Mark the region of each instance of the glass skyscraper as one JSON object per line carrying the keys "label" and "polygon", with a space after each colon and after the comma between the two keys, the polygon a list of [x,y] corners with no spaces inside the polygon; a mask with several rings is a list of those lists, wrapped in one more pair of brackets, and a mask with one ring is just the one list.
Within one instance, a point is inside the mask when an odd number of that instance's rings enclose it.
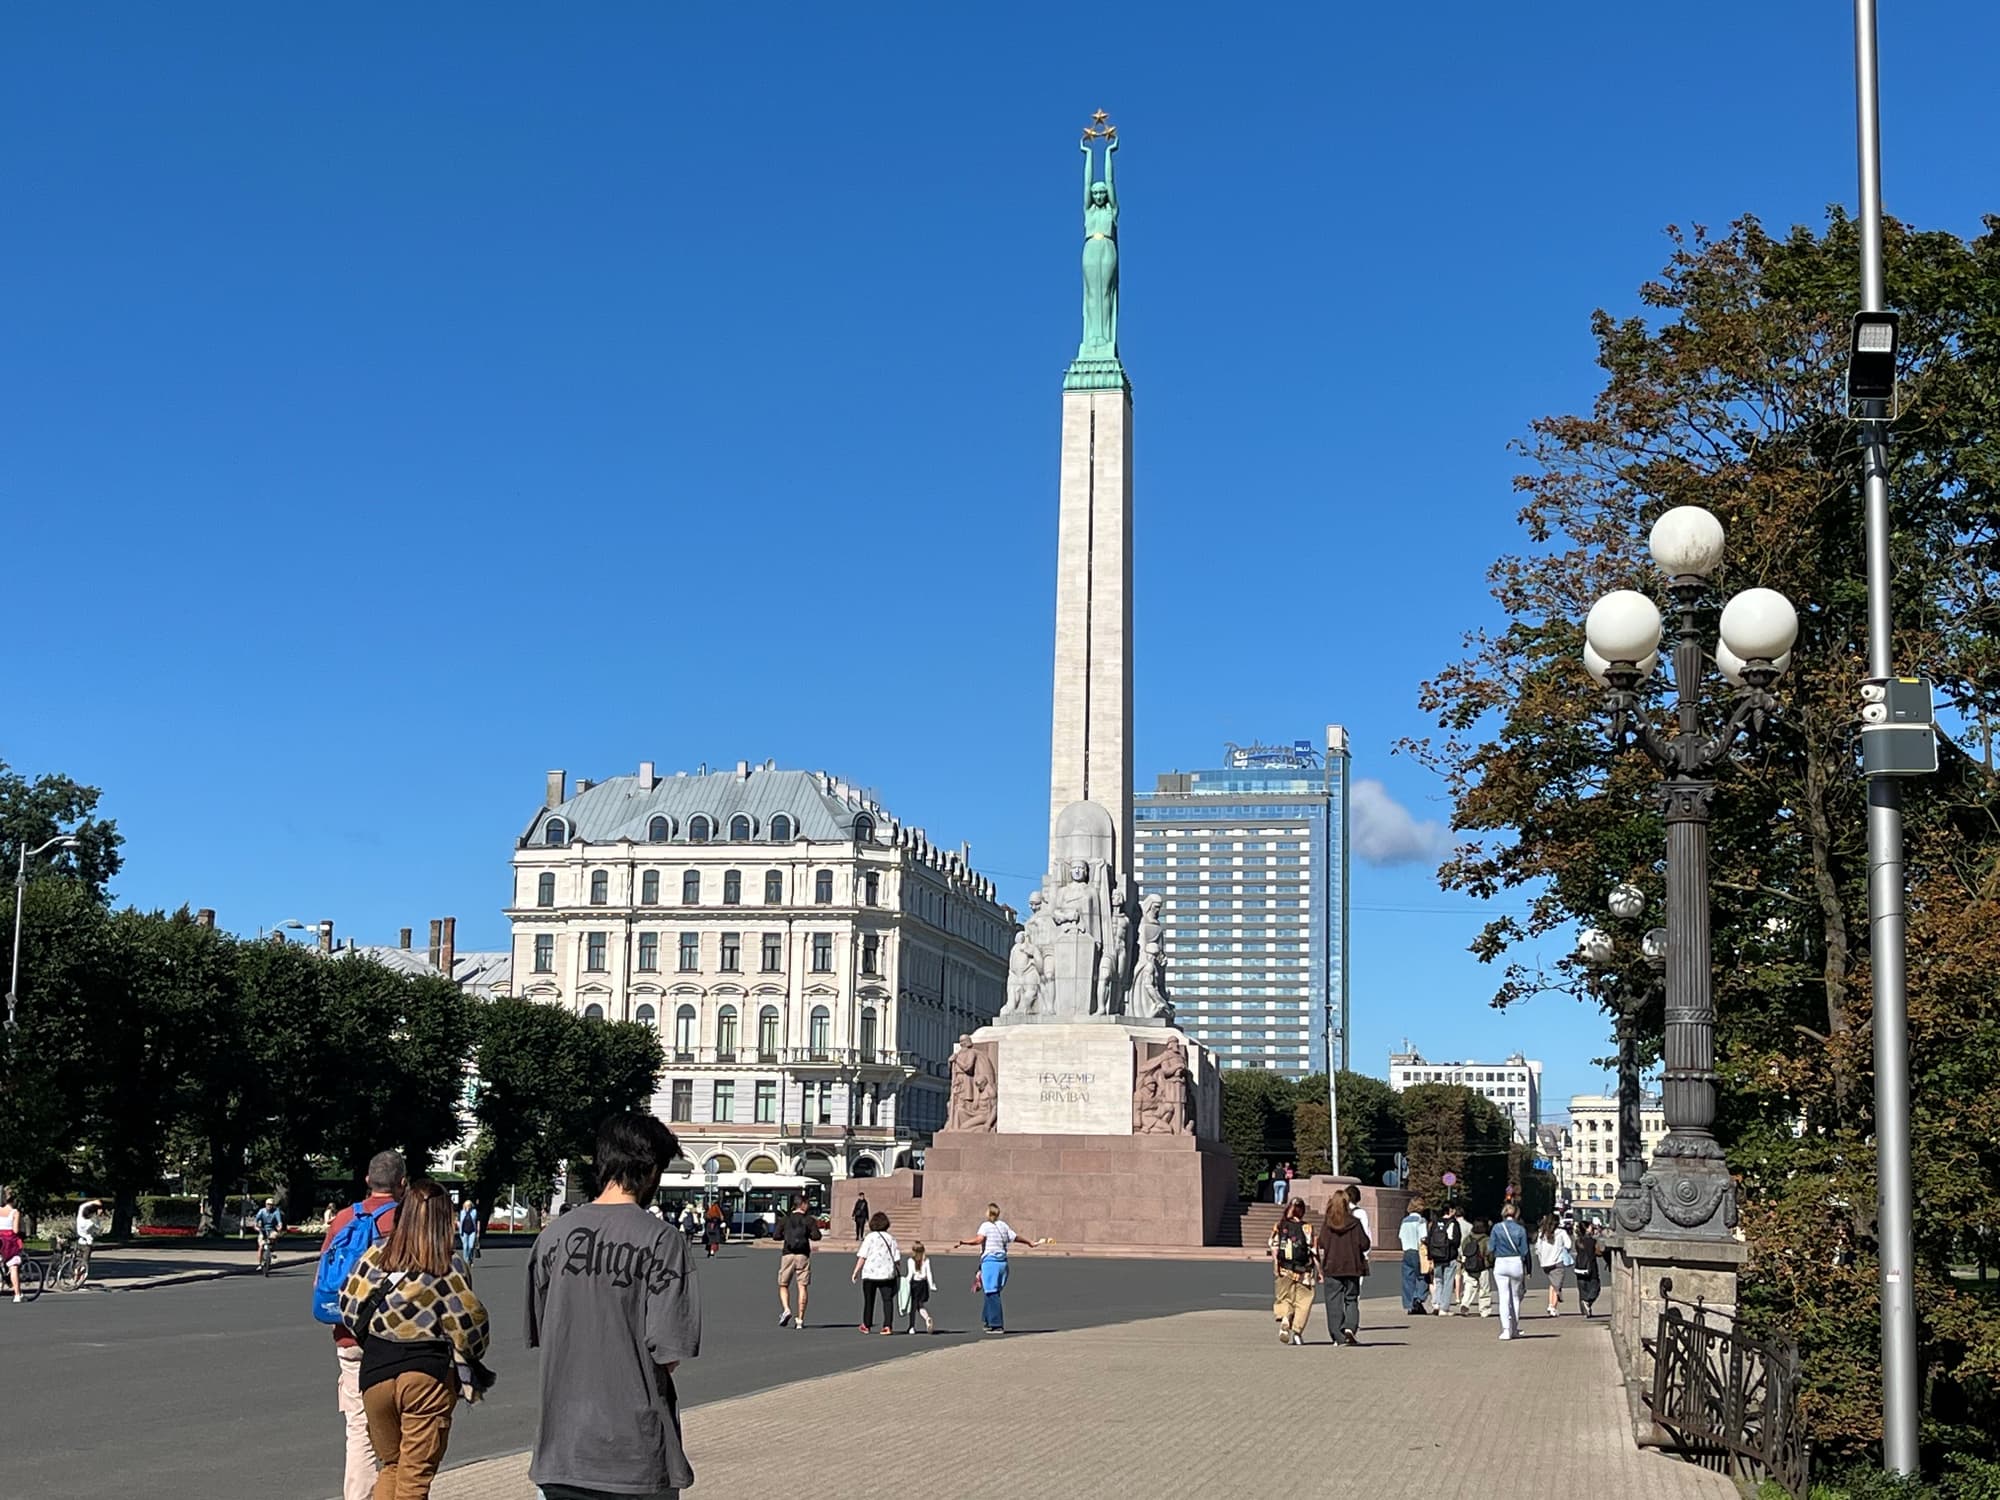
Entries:
{"label": "glass skyscraper", "polygon": [[1349,753],[1344,729],[1328,725],[1324,755],[1307,739],[1286,746],[1228,745],[1218,769],[1160,774],[1155,791],[1135,795],[1137,879],[1142,893],[1160,895],[1169,989],[1179,1025],[1213,1051],[1223,1067],[1260,1067],[1296,1077],[1325,1069],[1330,1049],[1334,1067],[1346,1067],[1349,1029],[1347,969]]}

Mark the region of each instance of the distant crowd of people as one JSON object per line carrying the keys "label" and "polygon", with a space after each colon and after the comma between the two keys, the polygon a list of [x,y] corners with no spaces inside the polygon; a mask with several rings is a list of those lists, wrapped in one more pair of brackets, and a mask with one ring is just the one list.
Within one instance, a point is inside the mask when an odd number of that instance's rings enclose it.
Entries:
{"label": "distant crowd of people", "polygon": [[[1601,1292],[1600,1263],[1609,1259],[1600,1225],[1545,1216],[1533,1233],[1521,1220],[1517,1205],[1508,1201],[1499,1221],[1467,1220],[1454,1202],[1433,1213],[1421,1195],[1413,1196],[1398,1227],[1402,1310],[1410,1316],[1499,1315],[1501,1341],[1519,1338],[1522,1302],[1532,1269],[1540,1269],[1548,1289],[1547,1315],[1560,1315],[1564,1290],[1573,1278],[1583,1316],[1591,1316]],[[1359,1187],[1351,1185],[1331,1197],[1317,1224],[1310,1222],[1306,1203],[1280,1190],[1276,1195],[1286,1206],[1268,1244],[1274,1272],[1274,1314],[1282,1344],[1299,1345],[1306,1341],[1308,1317],[1319,1288],[1326,1289],[1328,1337],[1339,1347],[1359,1344],[1360,1290],[1374,1244]],[[1289,1180],[1274,1175],[1273,1187]]]}

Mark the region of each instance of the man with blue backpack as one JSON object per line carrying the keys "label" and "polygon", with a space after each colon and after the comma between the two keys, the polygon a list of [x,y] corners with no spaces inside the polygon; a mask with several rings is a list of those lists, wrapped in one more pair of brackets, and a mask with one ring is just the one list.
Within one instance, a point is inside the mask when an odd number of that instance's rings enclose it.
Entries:
{"label": "man with blue backpack", "polygon": [[313,1313],[317,1321],[331,1325],[338,1366],[338,1405],[345,1429],[345,1462],[342,1500],[370,1500],[380,1467],[368,1434],[367,1417],[360,1388],[361,1348],[341,1322],[337,1295],[366,1250],[390,1232],[407,1180],[407,1164],[401,1153],[386,1149],[371,1158],[366,1172],[367,1197],[333,1216],[320,1253],[314,1284]]}

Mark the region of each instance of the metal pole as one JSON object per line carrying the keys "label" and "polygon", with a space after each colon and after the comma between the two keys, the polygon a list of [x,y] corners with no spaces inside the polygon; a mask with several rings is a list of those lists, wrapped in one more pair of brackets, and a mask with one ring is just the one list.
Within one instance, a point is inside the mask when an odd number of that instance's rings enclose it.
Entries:
{"label": "metal pole", "polygon": [[1327,1055],[1328,1062],[1329,1150],[1330,1176],[1340,1176],[1340,1155],[1337,1116],[1337,1073],[1333,1063],[1334,1057],[1332,1019],[1332,1008],[1329,1002]]}
{"label": "metal pole", "polygon": [[9,983],[6,999],[6,1031],[11,1034],[16,1028],[17,987],[22,935],[22,921],[26,887],[25,868],[27,850],[25,844],[20,847],[15,886],[14,918]]}
{"label": "metal pole", "polygon": [[[1878,1226],[1885,1470],[1913,1476],[1919,1470],[1916,1318],[1913,1293],[1912,1192],[1901,786],[1894,778],[1877,776],[1868,781],[1867,837],[1869,854],[1870,954],[1874,980],[1875,1127],[1878,1161]],[[1861,297],[1862,311],[1884,311],[1884,285],[1876,0],[1854,0]],[[1876,412],[1865,423],[1865,541],[1868,594],[1868,671],[1871,678],[1891,678],[1893,672],[1890,520],[1884,413]]]}

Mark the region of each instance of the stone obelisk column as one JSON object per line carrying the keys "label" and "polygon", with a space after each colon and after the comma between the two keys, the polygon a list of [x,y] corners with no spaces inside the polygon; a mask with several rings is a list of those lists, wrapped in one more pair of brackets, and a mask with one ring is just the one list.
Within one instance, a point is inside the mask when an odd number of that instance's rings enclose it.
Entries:
{"label": "stone obelisk column", "polygon": [[[1115,174],[1116,134],[1101,114],[1084,139],[1084,326],[1082,343],[1063,381],[1050,813],[1052,838],[1056,817],[1073,802],[1092,801],[1110,813],[1117,831],[1116,866],[1130,872],[1132,841],[1132,449],[1130,385],[1117,353],[1118,253]],[[1093,141],[1103,141],[1103,178],[1095,178]]]}

